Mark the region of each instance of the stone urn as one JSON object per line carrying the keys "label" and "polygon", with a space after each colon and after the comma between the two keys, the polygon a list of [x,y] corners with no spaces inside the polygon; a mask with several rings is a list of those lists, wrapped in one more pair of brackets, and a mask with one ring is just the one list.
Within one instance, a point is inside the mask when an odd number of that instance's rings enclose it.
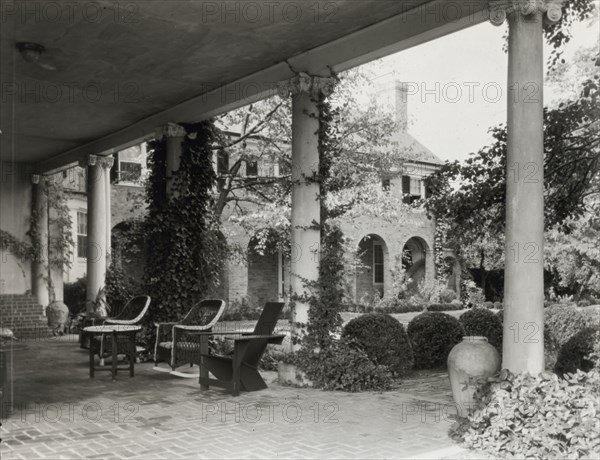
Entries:
{"label": "stone urn", "polygon": [[54,335],[62,335],[69,315],[69,309],[63,302],[59,301],[52,301],[46,309],[46,314],[48,322],[48,327],[53,330]]}
{"label": "stone urn", "polygon": [[447,363],[454,401],[458,405],[459,415],[464,417],[475,410],[474,394],[477,387],[476,383],[470,378],[487,377],[492,376],[500,370],[501,363],[500,356],[495,347],[488,343],[487,338],[482,336],[465,336],[461,342],[452,348],[451,352],[449,353]]}

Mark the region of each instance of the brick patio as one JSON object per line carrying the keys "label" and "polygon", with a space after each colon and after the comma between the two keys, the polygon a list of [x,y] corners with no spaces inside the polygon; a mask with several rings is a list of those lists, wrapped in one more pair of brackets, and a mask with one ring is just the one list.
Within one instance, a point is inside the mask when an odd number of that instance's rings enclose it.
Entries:
{"label": "brick patio", "polygon": [[15,412],[2,422],[1,456],[2,460],[48,458],[328,458],[460,458],[459,450],[446,435],[455,414],[445,373],[430,374],[408,381],[396,390],[383,393],[347,393],[285,387],[277,384],[275,372],[264,373],[270,386],[266,390],[233,398],[219,389],[201,392],[196,379],[182,379],[152,370],[153,363],[136,364],[136,376],[131,380],[124,370],[116,382],[111,382],[109,373],[99,373],[94,380],[88,379],[88,351],[80,349],[74,335],[56,340],[50,339],[25,342],[29,349],[15,353]]}

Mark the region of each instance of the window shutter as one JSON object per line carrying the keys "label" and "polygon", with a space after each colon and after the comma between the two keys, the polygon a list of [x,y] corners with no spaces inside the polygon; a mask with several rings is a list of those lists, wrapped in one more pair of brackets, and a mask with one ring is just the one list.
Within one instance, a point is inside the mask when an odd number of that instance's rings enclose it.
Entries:
{"label": "window shutter", "polygon": [[258,176],[258,165],[257,161],[246,161],[246,175],[247,177]]}
{"label": "window shutter", "polygon": [[403,201],[404,203],[409,204],[411,203],[411,199],[409,195],[406,194],[410,194],[410,177],[408,176],[404,176],[403,174],[402,179],[402,185]]}

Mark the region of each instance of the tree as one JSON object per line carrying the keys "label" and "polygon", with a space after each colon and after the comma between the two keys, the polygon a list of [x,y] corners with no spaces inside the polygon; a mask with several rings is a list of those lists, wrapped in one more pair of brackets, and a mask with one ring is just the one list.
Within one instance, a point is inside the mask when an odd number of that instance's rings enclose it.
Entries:
{"label": "tree", "polygon": [[[218,148],[221,152],[221,176],[214,214],[236,222],[248,233],[257,236],[259,247],[267,247],[266,240],[282,249],[288,245],[291,198],[291,102],[274,97],[226,114],[217,122],[224,132],[223,143]],[[337,215],[374,201],[372,191],[381,196],[381,173],[394,167],[400,168],[408,152],[401,148],[390,148],[392,135],[399,130],[399,122],[372,97],[363,96],[373,87],[372,76],[368,68],[358,68],[340,75],[335,91],[328,99],[332,107],[329,137],[329,152],[327,168],[321,167],[320,173],[327,170],[327,177],[320,177],[321,187],[328,190],[326,201],[329,209],[336,208]],[[279,176],[258,173],[257,177],[247,177],[243,173],[243,166],[259,164],[279,164]]]}
{"label": "tree", "polygon": [[[507,138],[506,126],[502,125],[491,129],[494,142],[474,154],[462,164],[457,161],[446,164],[426,181],[433,194],[426,202],[427,210],[446,225],[446,240],[460,255],[466,265],[484,270],[502,267],[506,186],[506,160]],[[596,74],[584,81],[576,98],[564,101],[555,108],[544,108],[544,125],[545,229],[570,234],[577,226],[579,221],[588,211],[588,201],[600,193],[600,182],[598,175],[600,168],[600,107],[598,103],[600,94],[600,76]],[[591,59],[597,72],[600,65],[600,58],[597,52]],[[524,173],[535,172],[536,165],[531,165],[531,170]],[[508,171],[509,177],[517,172]]]}

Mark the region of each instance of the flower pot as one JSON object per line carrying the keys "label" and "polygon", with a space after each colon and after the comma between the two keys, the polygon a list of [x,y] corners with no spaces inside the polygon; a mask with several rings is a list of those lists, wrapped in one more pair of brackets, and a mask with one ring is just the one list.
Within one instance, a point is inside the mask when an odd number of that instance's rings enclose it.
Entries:
{"label": "flower pot", "polygon": [[478,336],[464,336],[462,342],[452,348],[447,361],[450,381],[454,400],[458,407],[459,415],[464,416],[471,412],[475,409],[474,394],[477,387],[475,383],[470,379],[481,377],[488,377],[493,375],[499,371],[501,363],[499,354],[495,347],[489,344],[486,337]]}
{"label": "flower pot", "polygon": [[69,309],[63,302],[59,301],[53,301],[46,309],[46,314],[48,321],[48,327],[53,330],[53,332],[55,335],[64,333],[64,329],[69,315]]}

